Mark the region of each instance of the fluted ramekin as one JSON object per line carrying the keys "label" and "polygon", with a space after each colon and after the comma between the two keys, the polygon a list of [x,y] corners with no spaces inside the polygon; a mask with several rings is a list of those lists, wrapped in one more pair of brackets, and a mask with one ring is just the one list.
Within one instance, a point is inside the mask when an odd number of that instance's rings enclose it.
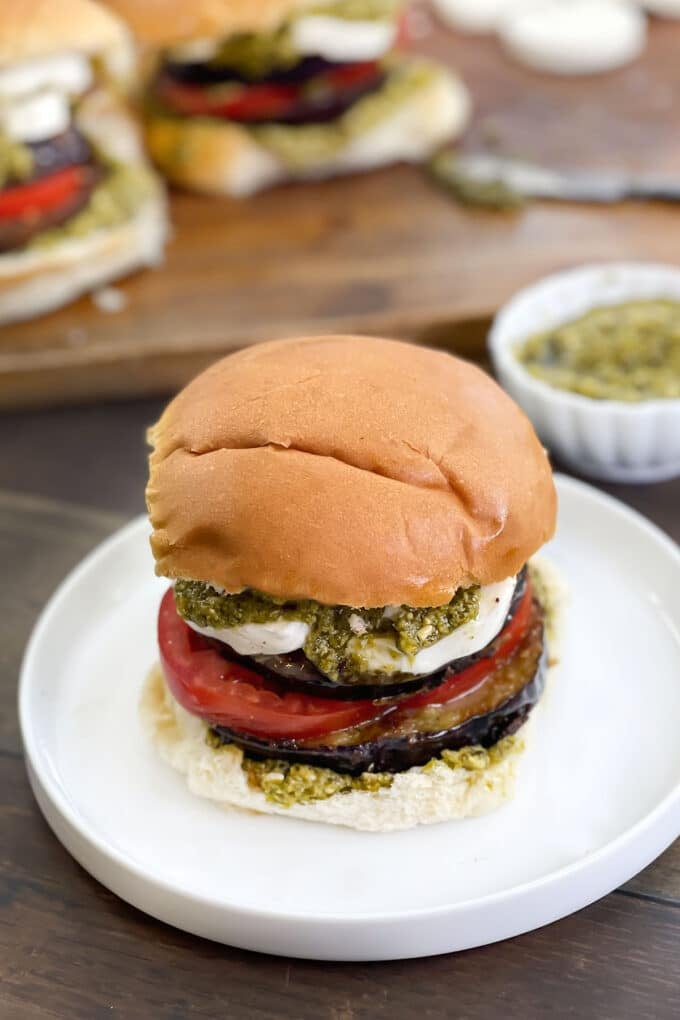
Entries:
{"label": "fluted ramekin", "polygon": [[680,267],[653,263],[620,262],[588,265],[552,275],[517,293],[497,314],[488,338],[490,353],[499,381],[527,413],[545,444],[572,468],[599,479],[626,482],[652,482],[680,475],[680,399],[653,399],[636,402],[594,399],[554,387],[532,376],[517,359],[516,350],[522,341],[534,334],[574,319],[594,308],[633,300],[664,299],[680,301]]}

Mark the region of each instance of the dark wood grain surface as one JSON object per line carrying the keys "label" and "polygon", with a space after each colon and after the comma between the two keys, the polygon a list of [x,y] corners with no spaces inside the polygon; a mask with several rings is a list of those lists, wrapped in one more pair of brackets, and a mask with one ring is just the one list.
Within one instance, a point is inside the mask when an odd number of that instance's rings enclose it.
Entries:
{"label": "dark wood grain surface", "polygon": [[[461,208],[436,188],[419,168],[403,166],[357,177],[282,187],[240,202],[175,193],[171,198],[174,234],[161,269],[137,274],[121,285],[128,304],[117,314],[102,314],[88,297],[38,321],[0,327],[0,407],[13,407],[167,392],[226,350],[270,337],[312,332],[363,332],[419,339],[456,328],[460,322],[491,315],[515,290],[547,272],[588,260],[639,258],[678,262],[678,208],[656,203],[629,203],[608,207],[533,202],[518,214],[501,214]],[[658,174],[680,174],[680,136],[677,130],[677,96],[680,89],[680,24],[654,22],[646,52],[639,61],[606,76],[578,78],[538,75],[510,61],[494,39],[458,35],[440,28],[413,44],[461,71],[472,92],[475,114],[463,144],[471,148],[493,145],[508,153],[549,163],[639,169]]]}
{"label": "dark wood grain surface", "polygon": [[[136,403],[0,416],[0,553],[4,578],[0,595],[0,1020],[104,1020],[179,1020],[196,1017],[332,1020],[427,1018],[596,1018],[600,1020],[669,1020],[680,1016],[680,842],[624,887],[589,908],[548,927],[503,943],[451,956],[377,965],[321,964],[259,956],[188,936],[149,918],[118,900],[77,866],[45,825],[30,793],[21,756],[14,704],[17,672],[24,643],[37,612],[66,571],[124,519],[142,510],[145,474],[143,429],[158,416],[159,402]],[[606,487],[680,539],[680,479],[649,487]]]}

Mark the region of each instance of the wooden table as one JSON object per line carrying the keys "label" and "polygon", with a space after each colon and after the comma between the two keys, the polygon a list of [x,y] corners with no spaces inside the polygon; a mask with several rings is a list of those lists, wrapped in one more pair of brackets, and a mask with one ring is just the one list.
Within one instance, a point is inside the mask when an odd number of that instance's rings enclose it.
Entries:
{"label": "wooden table", "polygon": [[[145,470],[142,428],[156,418],[160,404],[143,402],[0,417],[0,554],[4,582],[0,587],[0,774],[2,851],[0,855],[0,1019],[5,1020],[104,1020],[182,1020],[195,1017],[342,1020],[415,1017],[500,1018],[504,1020],[551,1017],[671,1020],[680,1016],[680,842],[628,885],[579,913],[543,929],[500,944],[451,956],[382,964],[322,964],[262,956],[217,945],[176,931],[125,905],[82,871],[55,839],[35,805],[25,775],[14,708],[16,681],[22,650],[37,613],[62,575],[90,548],[132,514],[141,511]],[[680,479],[650,487],[606,487],[680,539]]]}
{"label": "wooden table", "polygon": [[[276,188],[247,200],[219,200],[173,192],[171,207],[174,233],[162,268],[134,275],[119,286],[127,304],[116,314],[104,314],[87,297],[44,318],[0,327],[0,409],[105,399],[148,396],[172,390],[222,353],[267,338],[308,332],[357,332],[455,344],[458,350],[480,353],[483,330],[460,326],[487,318],[518,289],[547,273],[588,260],[641,259],[678,263],[678,205],[632,202],[608,206],[531,202],[520,213],[501,213],[463,208],[435,186],[420,168],[402,166],[360,176]],[[649,44],[640,60],[608,75],[579,78],[540,75],[512,62],[493,38],[466,36],[440,29],[414,41],[414,46],[461,72],[473,96],[474,116],[461,144],[469,150],[492,149],[548,165],[626,169],[679,178],[680,172],[677,97],[680,93],[680,23],[656,21],[650,27]]]}

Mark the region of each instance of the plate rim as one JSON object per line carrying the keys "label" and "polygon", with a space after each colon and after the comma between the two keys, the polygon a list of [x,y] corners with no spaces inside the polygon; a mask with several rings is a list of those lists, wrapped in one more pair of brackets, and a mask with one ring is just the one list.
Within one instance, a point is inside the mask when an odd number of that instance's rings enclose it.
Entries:
{"label": "plate rim", "polygon": [[[657,849],[649,860],[653,860],[680,835],[680,781],[654,807],[627,829],[595,850],[546,874],[502,890],[458,902],[380,912],[348,914],[280,911],[231,902],[192,891],[156,875],[108,842],[76,810],[45,763],[30,716],[29,705],[34,660],[42,643],[44,633],[70,592],[111,548],[129,539],[130,535],[149,527],[147,516],[140,513],[98,544],[73,568],[53,591],[36,620],[22,659],[18,688],[19,725],[25,763],[39,808],[58,839],[63,842],[45,811],[35,790],[35,784],[79,840],[89,843],[106,861],[140,882],[150,884],[157,892],[168,893],[187,902],[255,920],[273,921],[304,927],[316,925],[364,927],[391,922],[421,922],[446,918],[454,921],[461,915],[507,905],[573,880],[580,873],[589,874],[639,841],[676,809],[678,832]],[[680,548],[668,534],[638,511],[614,497],[581,480],[556,472],[554,476],[558,490],[566,488],[602,504],[610,511],[627,520],[664,548],[680,574]],[[608,893],[609,888],[588,897],[577,910]],[[569,910],[551,916],[533,929],[573,912]],[[379,833],[368,836],[389,837],[392,833]],[[519,927],[516,934],[528,929]]]}

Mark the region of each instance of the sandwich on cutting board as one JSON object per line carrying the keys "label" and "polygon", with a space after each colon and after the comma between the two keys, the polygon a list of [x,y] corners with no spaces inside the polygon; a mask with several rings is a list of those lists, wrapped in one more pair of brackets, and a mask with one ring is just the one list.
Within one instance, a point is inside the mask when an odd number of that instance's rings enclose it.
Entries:
{"label": "sandwich on cutting board", "polygon": [[128,31],[117,17],[91,0],[23,0],[4,4],[0,13],[0,323],[29,317],[49,311],[110,280],[159,259],[167,231],[163,187],[146,162],[134,122],[115,90],[129,76],[134,53]]}
{"label": "sandwich on cutting board", "polygon": [[283,180],[317,178],[368,169],[398,161],[418,161],[461,132],[469,113],[469,96],[461,81],[436,63],[403,53],[406,24],[403,0],[197,0],[188,5],[180,0],[111,0],[111,5],[128,20],[143,47],[153,54],[145,102],[147,141],[154,160],[172,182],[198,191],[243,196]]}

